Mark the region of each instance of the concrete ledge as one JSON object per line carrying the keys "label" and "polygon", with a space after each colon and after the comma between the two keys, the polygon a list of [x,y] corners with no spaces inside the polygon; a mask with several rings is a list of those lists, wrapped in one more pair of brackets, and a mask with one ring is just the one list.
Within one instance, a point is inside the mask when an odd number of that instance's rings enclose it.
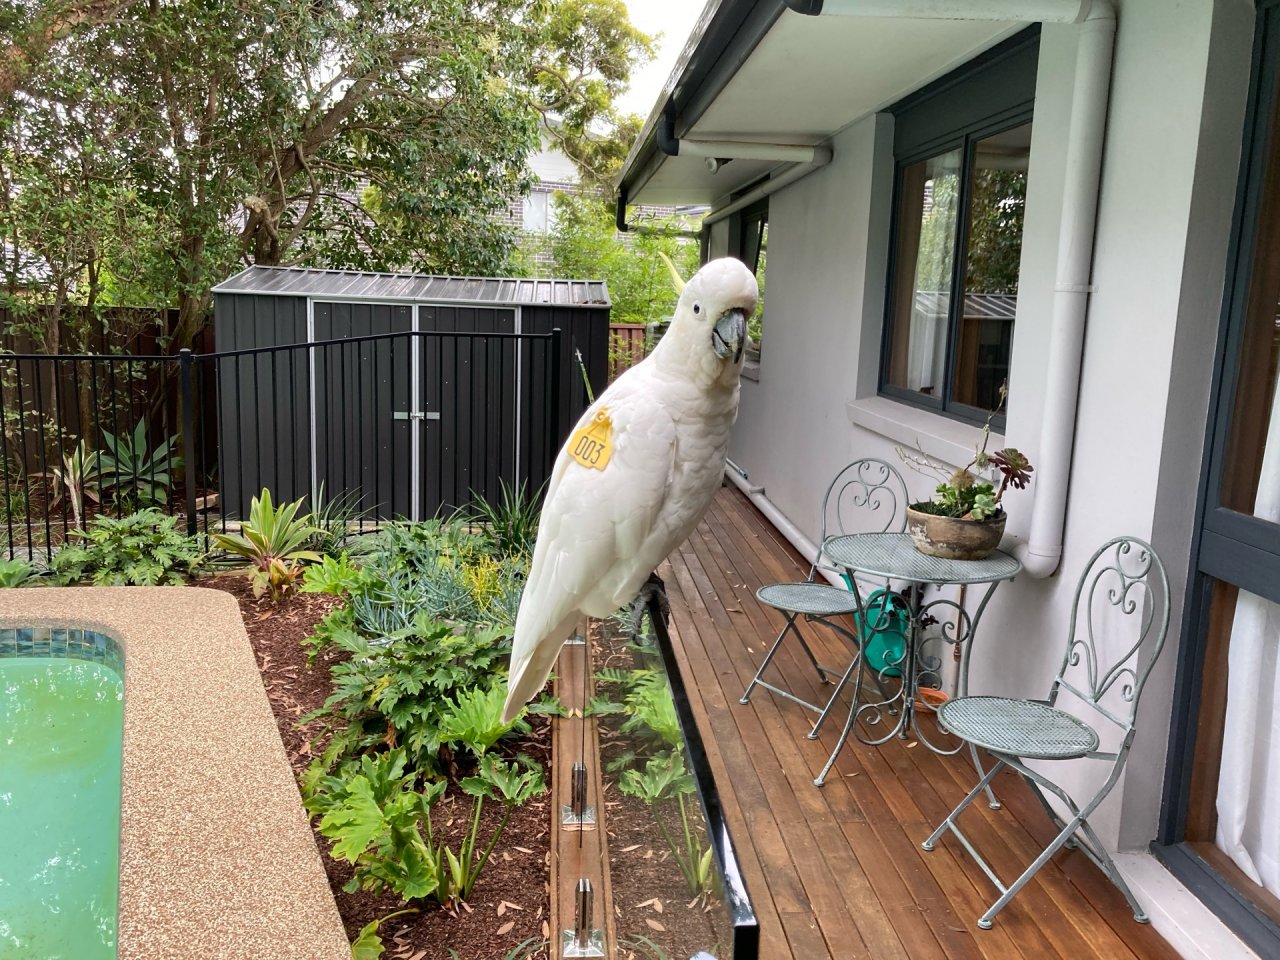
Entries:
{"label": "concrete ledge", "polygon": [[[982,440],[982,428],[955,420],[937,413],[879,396],[875,396],[846,402],[846,413],[850,422],[894,441],[909,449],[917,449],[935,459],[955,467],[968,464]],[[989,449],[993,451],[1000,449],[1004,442],[1003,437],[992,432]]]}
{"label": "concrete ledge", "polygon": [[170,588],[43,588],[0,591],[0,626],[84,627],[111,635],[125,650],[125,680],[118,955],[121,960],[350,960],[349,947],[234,598],[217,590]]}

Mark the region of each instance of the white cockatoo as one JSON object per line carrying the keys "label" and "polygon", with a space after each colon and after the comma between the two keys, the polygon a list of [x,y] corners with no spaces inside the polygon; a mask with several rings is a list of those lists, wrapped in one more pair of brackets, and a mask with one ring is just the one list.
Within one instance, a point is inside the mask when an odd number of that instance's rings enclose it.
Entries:
{"label": "white cockatoo", "polygon": [[581,616],[605,618],[633,600],[657,565],[692,532],[721,484],[732,426],[736,418],[748,320],[757,308],[758,288],[755,277],[738,259],[724,258],[708,262],[683,286],[670,327],[650,356],[620,376],[585,412],[555,462],[545,499],[532,562],[516,619],[504,719],[509,722],[543,686],[565,639]]}

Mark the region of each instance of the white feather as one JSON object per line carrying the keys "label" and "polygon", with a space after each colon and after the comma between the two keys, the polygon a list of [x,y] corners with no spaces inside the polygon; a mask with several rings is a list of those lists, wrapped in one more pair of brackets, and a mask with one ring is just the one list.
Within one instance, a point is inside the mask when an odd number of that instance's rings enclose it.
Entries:
{"label": "white feather", "polygon": [[606,409],[612,424],[612,456],[604,471],[581,466],[562,449],[553,468],[528,579],[517,616],[504,716],[509,720],[543,686],[564,640],[580,616],[606,617],[633,599],[651,572],[696,526],[721,482],[731,427],[736,416],[741,358],[720,359],[712,349],[711,330],[717,317],[730,308],[754,312],[757,292],[754,277],[737,260],[719,260],[707,265],[689,281],[682,295],[670,330],[650,357],[618,378],[581,417],[579,429],[592,421],[598,411]]}

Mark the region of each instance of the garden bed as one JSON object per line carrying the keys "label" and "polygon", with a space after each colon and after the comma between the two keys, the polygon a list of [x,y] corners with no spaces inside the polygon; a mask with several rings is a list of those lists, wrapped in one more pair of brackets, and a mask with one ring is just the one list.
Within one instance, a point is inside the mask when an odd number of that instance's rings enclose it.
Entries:
{"label": "garden bed", "polygon": [[[428,901],[420,901],[418,913],[396,917],[381,929],[387,957],[393,960],[455,960],[488,960],[501,960],[531,937],[544,942],[549,936],[548,847],[549,799],[543,795],[516,808],[493,855],[467,903],[453,912]],[[315,756],[312,739],[323,730],[317,722],[300,727],[299,719],[322,706],[331,692],[329,668],[341,658],[322,646],[312,665],[307,665],[308,648],[302,644],[322,618],[342,602],[326,595],[298,594],[277,604],[255,598],[243,574],[209,577],[197,585],[230,592],[239,602],[286,752],[296,775],[301,776]],[[316,840],[348,935],[353,941],[365,924],[404,908],[396,894],[346,893],[341,888],[352,876],[352,866],[329,856],[330,842],[317,833]],[[545,766],[550,756],[550,721],[544,717],[529,716],[532,732],[503,746],[503,753],[524,753]],[[447,840],[455,840],[465,832],[469,800],[453,786],[437,807],[437,827]],[[501,806],[487,803],[481,819],[481,836],[489,836],[501,816]],[[544,948],[526,955],[534,959],[548,956]]]}

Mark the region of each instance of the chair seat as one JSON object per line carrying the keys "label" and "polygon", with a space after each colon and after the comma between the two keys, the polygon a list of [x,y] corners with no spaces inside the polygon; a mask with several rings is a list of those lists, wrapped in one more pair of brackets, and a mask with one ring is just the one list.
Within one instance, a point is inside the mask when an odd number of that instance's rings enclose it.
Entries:
{"label": "chair seat", "polygon": [[756,596],[763,603],[780,610],[812,616],[828,616],[852,613],[857,609],[856,600],[850,591],[825,584],[801,582],[767,585],[757,591]]}
{"label": "chair seat", "polygon": [[947,701],[939,709],[939,720],[952,732],[966,741],[994,752],[1032,759],[1067,759],[1085,756],[1099,747],[1099,737],[1092,727],[1070,714],[1040,702],[990,696],[972,696]]}

